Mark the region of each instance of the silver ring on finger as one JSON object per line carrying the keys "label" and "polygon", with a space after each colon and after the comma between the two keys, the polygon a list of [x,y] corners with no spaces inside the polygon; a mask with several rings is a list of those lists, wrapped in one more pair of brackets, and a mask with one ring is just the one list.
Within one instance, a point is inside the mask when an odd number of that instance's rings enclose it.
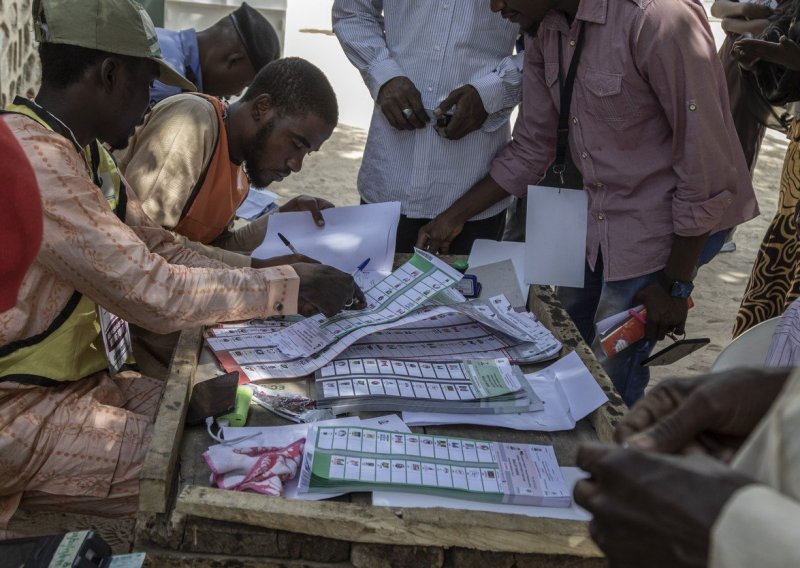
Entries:
{"label": "silver ring on finger", "polygon": [[355,302],[355,298],[350,297],[352,298],[347,302],[344,305],[345,308],[348,308],[352,306]]}
{"label": "silver ring on finger", "polygon": [[410,119],[413,114],[413,110],[410,108],[406,108],[402,110],[402,114],[404,115],[406,119]]}

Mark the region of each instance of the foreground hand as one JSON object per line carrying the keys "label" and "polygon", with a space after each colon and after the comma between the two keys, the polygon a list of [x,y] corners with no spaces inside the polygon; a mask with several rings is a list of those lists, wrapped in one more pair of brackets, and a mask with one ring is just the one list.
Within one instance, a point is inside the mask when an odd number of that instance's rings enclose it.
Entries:
{"label": "foreground hand", "polygon": [[591,479],[578,481],[574,491],[575,501],[594,515],[589,527],[591,536],[606,555],[610,566],[646,566],[650,567],[707,566],[711,529],[724,505],[738,489],[754,481],[714,459],[704,456],[677,457],[652,454],[601,444],[587,444],[580,447],[576,464],[592,475]]}
{"label": "foreground hand", "polygon": [[734,369],[730,371],[684,379],[668,379],[656,386],[626,414],[615,432],[615,441],[624,442],[637,449],[666,453],[706,453],[725,461],[729,460],[767,412],[779,394],[789,375],[789,370]]}
{"label": "foreground hand", "polygon": [[[389,122],[395,128],[401,130],[410,130],[424,128],[428,121],[428,117],[424,109],[419,91],[408,77],[400,76],[392,79],[385,83],[380,89],[377,100],[378,105]],[[404,109],[410,109],[410,113],[404,113]]]}
{"label": "foreground hand", "polygon": [[362,291],[356,284],[351,275],[329,266],[320,264],[299,263],[292,266],[300,278],[300,285],[298,301],[298,310],[302,315],[307,316],[320,312],[327,317],[332,317],[344,309],[355,310],[366,308],[366,302]]}
{"label": "foreground hand", "polygon": [[680,335],[684,334],[684,328],[688,313],[688,305],[687,300],[670,296],[658,282],[647,285],[640,290],[636,297],[636,301],[643,304],[647,310],[647,318],[645,334],[650,339],[662,340],[669,333],[674,333]]}
{"label": "foreground hand", "polygon": [[332,203],[322,198],[314,197],[306,195],[301,195],[294,198],[279,208],[280,212],[309,211],[317,226],[322,227],[325,225],[324,219],[321,212],[322,210],[335,207]]}
{"label": "foreground hand", "polygon": [[800,45],[783,35],[778,43],[756,39],[740,39],[734,43],[733,52],[734,57],[743,65],[750,61],[765,60],[777,64],[794,71],[800,71]]}
{"label": "foreground hand", "polygon": [[437,132],[442,136],[449,139],[457,140],[480,128],[488,116],[482,100],[477,90],[473,86],[468,84],[453,90],[434,112],[437,116],[443,115],[455,105],[456,109],[450,122],[447,127],[436,127]]}
{"label": "foreground hand", "polygon": [[462,231],[464,223],[459,221],[444,213],[442,213],[421,228],[418,233],[418,237],[416,247],[430,252],[434,254],[447,254],[451,243]]}
{"label": "foreground hand", "polygon": [[316,259],[300,254],[289,254],[263,259],[251,258],[251,268],[265,268],[302,263],[321,264]]}

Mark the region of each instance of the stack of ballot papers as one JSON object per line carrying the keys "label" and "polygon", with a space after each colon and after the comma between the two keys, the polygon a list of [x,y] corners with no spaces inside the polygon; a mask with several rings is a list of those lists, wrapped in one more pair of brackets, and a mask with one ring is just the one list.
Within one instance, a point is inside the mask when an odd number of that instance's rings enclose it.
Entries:
{"label": "stack of ballot papers", "polygon": [[[587,521],[592,517],[573,502],[567,507],[547,507],[531,505],[507,504],[496,502],[475,500],[470,498],[447,497],[425,493],[411,493],[407,491],[392,491],[392,486],[373,491],[373,504],[379,506],[406,507],[439,507],[516,514],[525,516]],[[237,442],[228,442],[231,447],[240,449],[255,446],[287,446],[300,439],[307,439],[312,426],[320,427],[325,426],[339,428],[339,438],[346,438],[349,427],[357,426],[403,433],[411,433],[408,427],[395,413],[361,421],[357,416],[324,421],[311,424],[297,424],[273,427],[223,427],[223,437],[227,440],[246,438]],[[333,498],[343,493],[298,492],[299,475],[285,483],[283,496],[290,499],[307,500],[317,500]],[[566,484],[566,489],[571,493],[575,483],[587,475],[578,468],[561,466],[560,470]]]}
{"label": "stack of ballot papers", "polygon": [[576,352],[572,352],[555,363],[539,371],[525,375],[526,380],[543,402],[543,410],[539,412],[527,412],[516,414],[501,414],[493,416],[484,416],[477,414],[437,413],[429,412],[405,411],[402,415],[404,423],[412,426],[459,424],[470,424],[509,428],[518,430],[549,431],[572,430],[577,422],[609,400]]}
{"label": "stack of ballot papers", "polygon": [[394,260],[396,235],[400,214],[400,202],[388,202],[326,209],[322,212],[325,222],[324,227],[318,227],[308,212],[275,213],[271,215],[263,243],[252,252],[254,258],[268,258],[289,253],[278,234],[282,235],[302,254],[349,273],[354,272],[365,260],[369,259],[366,267],[355,275],[358,284],[364,289],[368,289],[391,273]]}
{"label": "stack of ballot papers", "polygon": [[507,359],[494,359],[439,362],[358,358],[354,359],[339,359],[317,371],[314,389],[318,408],[329,408],[336,414],[364,411],[387,411],[413,409],[418,411],[491,414],[528,412],[542,409],[542,404],[517,366],[511,365]]}
{"label": "stack of ballot papers", "polygon": [[395,432],[356,425],[346,428],[315,426],[311,428],[306,441],[298,491],[302,493],[329,492],[353,492],[378,489],[386,489],[455,497],[500,503],[557,507],[568,507],[571,503],[571,495],[557,462],[552,446],[495,442],[454,437]]}
{"label": "stack of ballot papers", "polygon": [[[466,335],[440,334],[438,338],[450,341],[448,348],[470,353],[470,358],[490,358],[505,357],[522,363],[552,359],[560,352],[561,345],[549,331],[531,315],[516,312],[504,296],[466,302],[453,288],[462,275],[437,258],[422,251],[417,251],[409,261],[365,293],[368,307],[359,311],[344,311],[330,318],[317,315],[276,331],[271,330],[253,334],[240,329],[240,334],[225,332],[224,337],[215,335],[206,341],[228,372],[237,371],[248,381],[301,377],[314,372],[337,358],[347,349],[363,339],[374,334],[444,316],[458,314],[480,324],[480,328],[465,329]],[[453,357],[442,356],[441,344],[432,343],[432,348],[426,353],[419,353],[419,344],[426,341],[420,336],[406,340],[407,345],[387,344],[387,349],[406,352],[405,358],[418,358],[422,355],[442,360]],[[464,343],[474,332],[486,336],[488,330],[498,340],[481,346]],[[377,351],[372,343],[367,348]],[[479,356],[473,352],[485,352]],[[452,340],[461,340],[460,345]]]}

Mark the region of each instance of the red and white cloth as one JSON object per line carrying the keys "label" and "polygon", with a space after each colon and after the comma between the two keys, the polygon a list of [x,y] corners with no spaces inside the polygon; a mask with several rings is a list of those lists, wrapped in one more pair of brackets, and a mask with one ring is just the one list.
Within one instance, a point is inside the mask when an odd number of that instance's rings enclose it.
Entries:
{"label": "red and white cloth", "polygon": [[268,447],[260,446],[238,447],[222,444],[212,446],[202,455],[212,471],[210,482],[220,488],[239,491],[249,490],[269,495],[277,496],[281,495],[285,482],[295,477],[301,462],[305,439],[300,439],[284,447]]}

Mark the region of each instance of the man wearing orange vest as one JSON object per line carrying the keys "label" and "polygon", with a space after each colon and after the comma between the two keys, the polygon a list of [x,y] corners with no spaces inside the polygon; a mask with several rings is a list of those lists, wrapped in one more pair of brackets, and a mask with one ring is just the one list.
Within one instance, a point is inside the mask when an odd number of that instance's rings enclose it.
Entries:
{"label": "man wearing orange vest", "polygon": [[[230,230],[235,213],[247,194],[249,185],[261,188],[300,170],[305,155],[318,149],[330,136],[339,118],[335,94],[324,74],[312,64],[300,58],[287,58],[271,62],[259,72],[242,99],[230,105],[216,98],[196,93],[175,95],[156,105],[131,140],[127,152],[120,162],[120,169],[142,199],[144,210],[154,221],[173,232],[182,244],[208,256],[238,267],[260,267],[302,261],[291,256],[265,261],[252,260],[246,255],[263,242],[268,216],[235,231]],[[325,223],[319,211],[333,205],[324,200],[300,195],[281,207],[280,211],[309,210],[319,225]]]}

